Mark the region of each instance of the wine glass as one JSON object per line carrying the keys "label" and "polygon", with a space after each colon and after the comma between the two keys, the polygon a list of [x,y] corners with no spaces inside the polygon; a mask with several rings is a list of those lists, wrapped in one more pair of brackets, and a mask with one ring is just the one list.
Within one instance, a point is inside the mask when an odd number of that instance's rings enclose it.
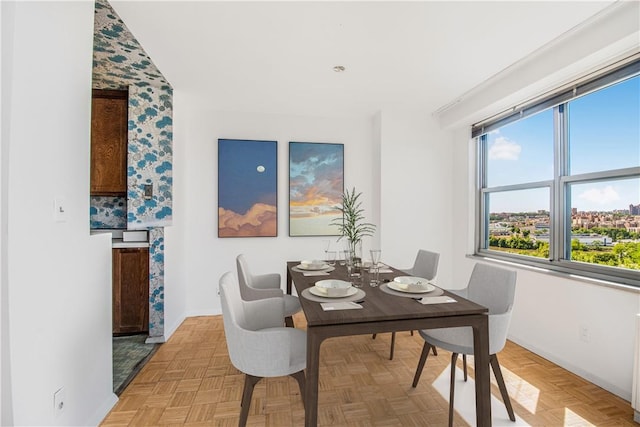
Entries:
{"label": "wine glass", "polygon": [[379,264],[381,257],[381,249],[371,249],[370,252],[372,264],[371,268],[371,272],[373,273],[372,277],[369,284],[373,287],[378,286],[380,282],[379,277]]}
{"label": "wine glass", "polygon": [[322,240],[322,247],[324,251],[325,255],[325,261],[327,258],[327,253],[329,249],[330,245],[330,240]]}

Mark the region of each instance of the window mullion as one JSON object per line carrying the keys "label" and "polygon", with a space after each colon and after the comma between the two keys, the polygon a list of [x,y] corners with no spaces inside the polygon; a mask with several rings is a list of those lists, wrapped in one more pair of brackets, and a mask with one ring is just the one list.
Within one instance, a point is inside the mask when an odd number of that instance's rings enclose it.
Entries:
{"label": "window mullion", "polygon": [[565,112],[565,104],[554,107],[554,177],[551,192],[550,214],[551,218],[550,223],[551,228],[550,233],[551,239],[549,256],[552,261],[557,261],[565,257],[565,239],[563,238],[567,224],[565,220],[565,212],[564,205],[566,200],[564,191],[561,182],[561,177],[568,173],[568,157],[566,132],[567,128]]}
{"label": "window mullion", "polygon": [[483,135],[479,137],[479,148],[477,170],[478,196],[476,199],[476,217],[478,222],[477,226],[480,231],[476,245],[476,250],[481,249],[488,249],[488,229],[489,219],[488,207],[486,201],[487,196],[483,194],[483,190],[487,185],[487,154],[488,148],[487,135]]}

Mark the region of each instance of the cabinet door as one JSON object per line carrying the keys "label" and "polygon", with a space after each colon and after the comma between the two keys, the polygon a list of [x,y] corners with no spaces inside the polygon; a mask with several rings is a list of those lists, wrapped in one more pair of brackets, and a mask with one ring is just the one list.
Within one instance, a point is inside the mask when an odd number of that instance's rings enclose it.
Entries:
{"label": "cabinet door", "polygon": [[122,249],[112,249],[113,255],[113,334],[147,332],[149,320],[149,253],[148,248],[124,248]]}
{"label": "cabinet door", "polygon": [[92,100],[91,143],[91,175],[90,194],[95,195],[114,195],[127,194],[127,144],[128,98],[127,91],[106,91],[94,90]]}

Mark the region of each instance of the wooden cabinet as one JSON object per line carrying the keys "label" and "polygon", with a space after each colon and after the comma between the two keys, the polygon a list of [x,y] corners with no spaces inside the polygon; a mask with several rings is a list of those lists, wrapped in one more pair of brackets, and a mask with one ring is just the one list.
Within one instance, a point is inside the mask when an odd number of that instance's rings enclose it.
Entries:
{"label": "wooden cabinet", "polygon": [[117,248],[112,250],[113,260],[113,335],[133,333],[147,332],[149,328],[149,248]]}
{"label": "wooden cabinet", "polygon": [[128,91],[102,90],[93,90],[92,95],[91,141],[91,172],[90,195],[124,195],[127,191],[127,156],[128,148],[127,139],[128,125]]}

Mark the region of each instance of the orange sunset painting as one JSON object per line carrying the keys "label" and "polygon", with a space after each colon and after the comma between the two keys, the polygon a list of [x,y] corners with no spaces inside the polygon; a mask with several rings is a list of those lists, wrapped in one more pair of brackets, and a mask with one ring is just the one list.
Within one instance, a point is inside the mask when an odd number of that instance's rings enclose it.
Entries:
{"label": "orange sunset painting", "polygon": [[289,236],[300,236],[339,235],[338,226],[330,224],[333,219],[342,217],[340,210],[344,185],[343,176],[344,154],[344,148],[343,144],[290,142],[289,147],[289,205],[290,213]]}
{"label": "orange sunset painting", "polygon": [[218,237],[277,237],[277,141],[263,141],[218,139]]}

